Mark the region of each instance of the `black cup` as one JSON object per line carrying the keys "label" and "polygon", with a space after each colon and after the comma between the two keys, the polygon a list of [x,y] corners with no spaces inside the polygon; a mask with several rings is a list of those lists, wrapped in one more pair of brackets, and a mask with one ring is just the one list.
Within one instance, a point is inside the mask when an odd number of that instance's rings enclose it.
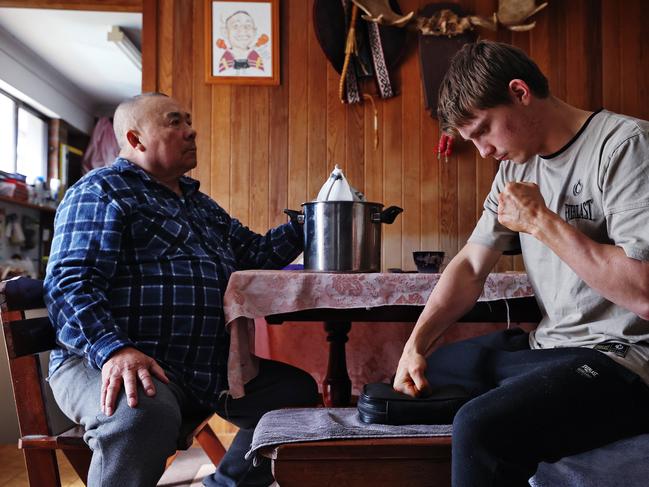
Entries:
{"label": "black cup", "polygon": [[444,259],[445,253],[444,251],[413,251],[413,259],[419,273],[438,273],[442,265]]}

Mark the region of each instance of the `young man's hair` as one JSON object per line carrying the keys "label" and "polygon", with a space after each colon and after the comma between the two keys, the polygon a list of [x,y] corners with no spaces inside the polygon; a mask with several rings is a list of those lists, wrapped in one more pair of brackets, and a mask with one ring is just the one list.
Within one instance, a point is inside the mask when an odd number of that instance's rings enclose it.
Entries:
{"label": "young man's hair", "polygon": [[520,49],[504,43],[483,40],[478,42],[466,44],[455,55],[440,85],[438,101],[438,116],[441,131],[452,132],[465,125],[473,119],[475,110],[482,110],[513,103],[509,92],[509,82],[514,79],[524,80],[536,97],[547,98],[550,94],[547,79],[536,64]]}

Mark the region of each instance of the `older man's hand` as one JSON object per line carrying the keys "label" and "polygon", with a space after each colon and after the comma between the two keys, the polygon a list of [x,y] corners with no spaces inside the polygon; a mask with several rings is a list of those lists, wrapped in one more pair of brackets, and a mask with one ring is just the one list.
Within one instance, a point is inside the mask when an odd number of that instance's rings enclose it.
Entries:
{"label": "older man's hand", "polygon": [[125,347],[112,354],[102,367],[101,410],[107,417],[112,415],[123,383],[129,407],[136,407],[138,402],[137,387],[138,380],[142,383],[142,387],[148,396],[154,396],[156,392],[152,378],[152,374],[166,385],[169,381],[164,371],[154,359],[132,347]]}
{"label": "older man's hand", "polygon": [[523,182],[509,182],[498,196],[498,221],[512,231],[533,234],[539,225],[539,220],[549,211],[541,194],[539,188],[535,183]]}

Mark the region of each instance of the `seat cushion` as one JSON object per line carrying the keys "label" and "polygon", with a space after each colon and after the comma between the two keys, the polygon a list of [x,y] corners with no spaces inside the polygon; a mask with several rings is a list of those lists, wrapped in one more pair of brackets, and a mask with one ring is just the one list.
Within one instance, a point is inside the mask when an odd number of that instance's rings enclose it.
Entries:
{"label": "seat cushion", "polygon": [[649,471],[649,433],[623,439],[593,450],[564,458],[554,463],[542,462],[529,482],[532,487],[597,487],[601,486],[612,487],[643,487],[648,485]]}
{"label": "seat cushion", "polygon": [[37,309],[45,307],[43,292],[43,281],[39,279],[34,279],[26,277],[18,277],[0,282],[0,306],[9,311],[25,309]]}

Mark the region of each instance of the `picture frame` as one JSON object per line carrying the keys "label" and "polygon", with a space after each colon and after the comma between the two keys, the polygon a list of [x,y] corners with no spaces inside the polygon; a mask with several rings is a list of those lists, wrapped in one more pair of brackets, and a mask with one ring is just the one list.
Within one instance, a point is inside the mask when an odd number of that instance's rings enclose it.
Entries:
{"label": "picture frame", "polygon": [[280,85],[280,59],[279,0],[205,0],[205,62],[206,82],[214,84],[257,85]]}

